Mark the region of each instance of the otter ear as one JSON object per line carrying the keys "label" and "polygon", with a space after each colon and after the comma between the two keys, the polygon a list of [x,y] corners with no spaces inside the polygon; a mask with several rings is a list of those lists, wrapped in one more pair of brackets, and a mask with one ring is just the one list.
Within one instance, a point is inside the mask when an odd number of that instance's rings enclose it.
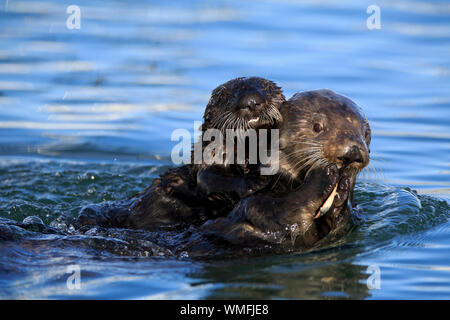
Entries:
{"label": "otter ear", "polygon": [[367,145],[368,148],[371,142],[371,129],[368,121],[367,118],[364,120],[365,126],[365,141]]}

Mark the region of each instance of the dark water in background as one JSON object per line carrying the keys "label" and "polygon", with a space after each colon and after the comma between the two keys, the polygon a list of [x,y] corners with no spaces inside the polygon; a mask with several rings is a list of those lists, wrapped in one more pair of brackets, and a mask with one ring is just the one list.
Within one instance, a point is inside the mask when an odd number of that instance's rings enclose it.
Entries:
{"label": "dark water in background", "polygon": [[[240,261],[204,263],[162,258],[137,259],[100,255],[77,249],[25,248],[18,245],[0,245],[0,298],[380,298],[395,299],[450,298],[450,63],[450,3],[443,1],[376,1],[381,8],[382,29],[369,31],[366,27],[367,8],[373,1],[193,1],[158,2],[148,1],[9,1],[0,1],[0,216],[20,220],[29,215],[38,215],[47,223],[62,213],[76,214],[81,207],[91,203],[124,198],[142,189],[170,165],[171,133],[176,128],[193,129],[193,120],[200,120],[210,92],[216,86],[234,77],[256,75],[272,79],[284,88],[287,97],[300,90],[330,88],[355,100],[365,111],[373,130],[371,172],[359,180],[355,197],[365,209],[366,221],[343,240],[321,251]],[[66,266],[77,263],[81,269],[81,290],[68,290]],[[81,30],[68,30],[66,7],[72,4],[81,6]],[[368,266],[380,268],[381,289],[368,289]]]}

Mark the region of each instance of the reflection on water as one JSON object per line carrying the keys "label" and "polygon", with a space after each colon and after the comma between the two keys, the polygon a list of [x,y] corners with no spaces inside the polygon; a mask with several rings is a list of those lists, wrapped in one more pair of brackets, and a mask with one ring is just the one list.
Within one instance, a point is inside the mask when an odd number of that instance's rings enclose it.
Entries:
{"label": "reflection on water", "polygon": [[[176,127],[194,131],[193,120],[200,120],[211,90],[218,84],[237,76],[256,75],[272,79],[284,88],[287,98],[297,91],[328,87],[350,97],[362,106],[371,123],[373,134],[371,167],[358,187],[358,199],[367,212],[367,220],[338,245],[325,251],[281,257],[206,265],[183,261],[118,259],[113,257],[95,260],[86,252],[50,249],[44,253],[17,247],[1,247],[0,278],[0,297],[37,297],[182,298],[186,297],[311,298],[450,298],[448,247],[450,243],[449,215],[450,183],[450,94],[449,89],[450,5],[444,1],[379,1],[382,29],[369,31],[366,27],[368,1],[175,1],[170,3],[154,1],[76,1],[81,10],[81,30],[66,28],[66,4],[56,1],[8,1],[0,4],[0,216],[21,220],[28,215],[38,215],[47,223],[62,213],[76,214],[81,207],[90,203],[124,198],[142,189],[170,165],[171,133]],[[67,292],[65,265],[78,262],[82,267],[85,288],[80,292]],[[368,265],[378,265],[381,270],[381,290],[369,290],[365,283]]]}

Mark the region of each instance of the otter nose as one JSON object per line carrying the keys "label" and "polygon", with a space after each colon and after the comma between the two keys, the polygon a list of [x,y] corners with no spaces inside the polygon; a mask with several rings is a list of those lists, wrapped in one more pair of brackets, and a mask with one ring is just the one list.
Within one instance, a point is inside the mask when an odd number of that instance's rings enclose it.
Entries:
{"label": "otter nose", "polygon": [[263,106],[264,102],[264,98],[258,93],[249,93],[241,96],[238,103],[238,106],[243,109],[245,108],[249,108],[251,110],[255,110]]}
{"label": "otter nose", "polygon": [[360,146],[359,146],[355,144],[344,147],[342,156],[338,157],[338,159],[342,161],[345,166],[355,163],[361,165],[366,162],[366,152],[362,150]]}

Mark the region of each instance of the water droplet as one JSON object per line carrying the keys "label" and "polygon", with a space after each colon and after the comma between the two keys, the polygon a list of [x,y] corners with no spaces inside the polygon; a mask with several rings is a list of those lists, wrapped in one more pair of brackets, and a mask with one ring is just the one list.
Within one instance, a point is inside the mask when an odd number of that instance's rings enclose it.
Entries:
{"label": "water droplet", "polygon": [[189,257],[189,256],[188,252],[184,251],[180,253],[180,258],[183,259],[188,259]]}

